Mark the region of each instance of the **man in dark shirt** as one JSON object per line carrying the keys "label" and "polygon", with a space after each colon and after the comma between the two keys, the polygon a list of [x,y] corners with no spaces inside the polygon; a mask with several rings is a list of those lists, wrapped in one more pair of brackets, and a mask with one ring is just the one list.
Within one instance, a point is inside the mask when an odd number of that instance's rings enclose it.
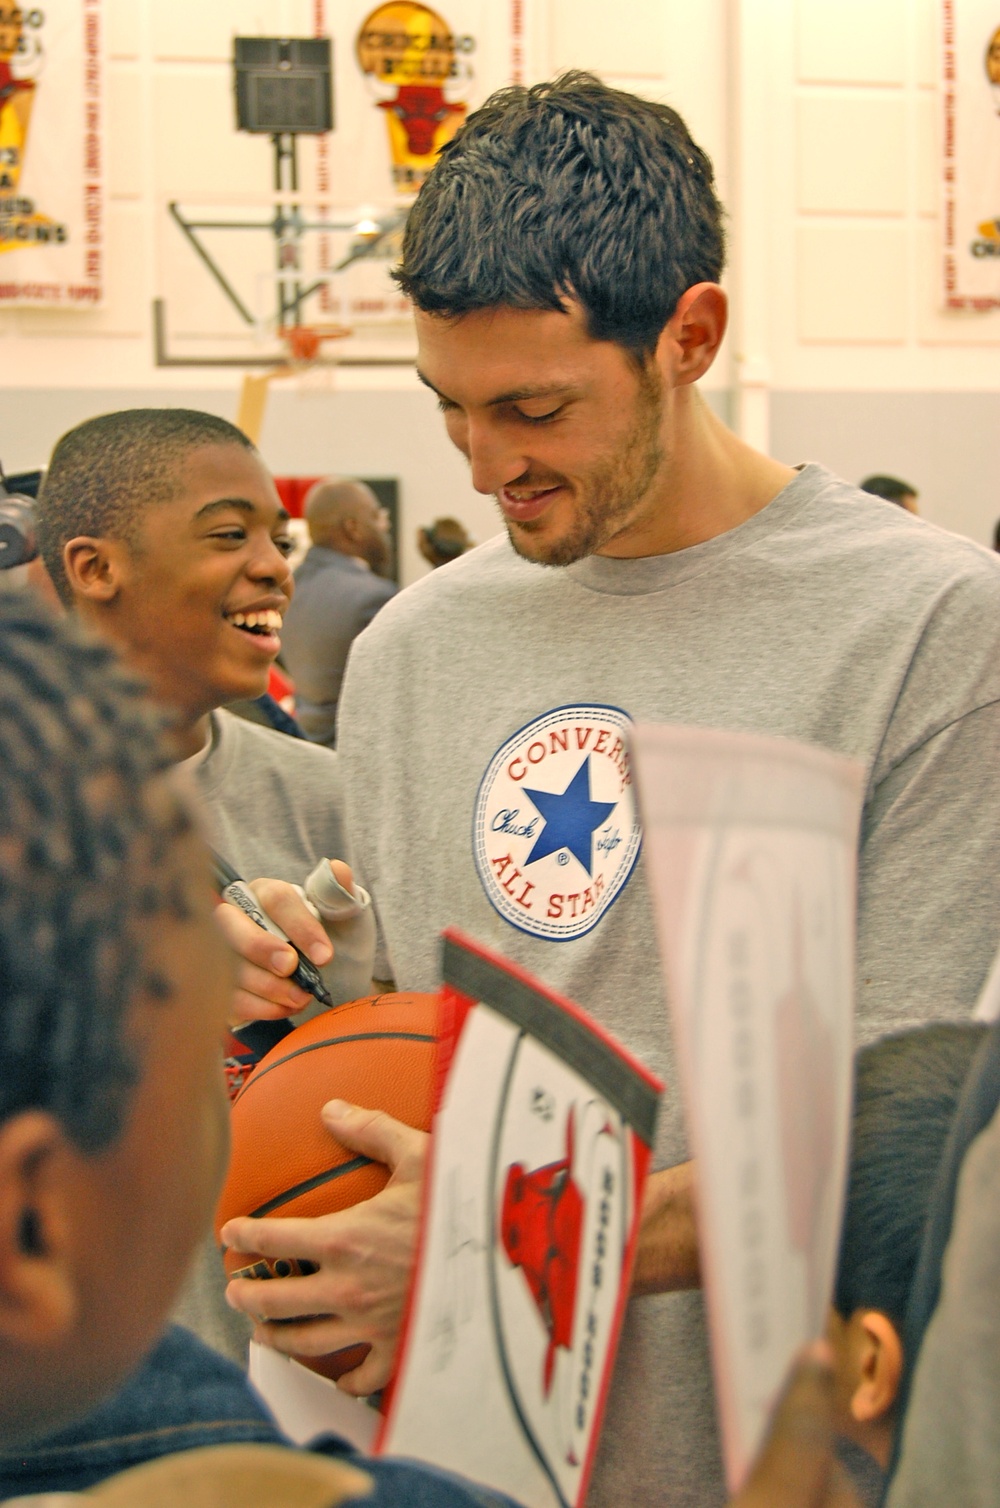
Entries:
{"label": "man in dark shirt", "polygon": [[310,739],[332,747],[335,742],[337,704],[347,656],[352,642],[396,590],[395,584],[379,576],[388,558],[388,518],[370,488],[360,481],[330,479],[317,483],[306,497],[305,514],[312,546],[296,573],[296,597],[284,620],[282,660],[296,684],[296,708],[300,726]]}

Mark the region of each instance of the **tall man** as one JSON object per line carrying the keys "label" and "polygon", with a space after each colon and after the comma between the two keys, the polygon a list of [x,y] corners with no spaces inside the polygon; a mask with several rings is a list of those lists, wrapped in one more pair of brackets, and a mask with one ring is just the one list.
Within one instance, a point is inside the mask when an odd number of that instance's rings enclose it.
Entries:
{"label": "tall man", "polygon": [[[796,737],[863,760],[868,777],[859,872],[859,1031],[862,1039],[931,1015],[969,1012],[996,948],[1000,917],[1000,569],[982,550],[870,501],[813,464],[796,471],[748,448],[713,416],[694,385],[710,368],[726,329],[721,216],[710,163],[674,112],[580,76],[493,96],[444,150],[409,216],[399,281],[416,304],[420,369],[481,492],[495,493],[508,533],[417,583],[384,611],[356,647],[342,701],[340,744],[352,834],[383,925],[382,971],[409,989],[436,983],[438,930],[455,922],[581,1002],[670,1084],[644,1210],[635,1279],[595,1474],[594,1504],[714,1505],[723,1499],[701,1299],[699,1283],[692,1186],[625,743],[632,720],[673,721]],[[231,1287],[232,1301],[269,1317],[338,1315],[263,1331],[283,1350],[365,1334],[391,1367],[393,1310],[387,1299],[401,1242],[362,1272],[360,1222],[398,1231],[405,1182],[399,1178],[364,1211],[319,1221],[308,1250],[321,1270],[270,1296]],[[280,1249],[280,1230],[253,1221],[256,1250]]]}
{"label": "tall man", "polygon": [[306,496],[305,514],[312,545],[296,572],[296,596],[286,615],[283,638],[283,660],[296,684],[296,712],[302,728],[311,739],[331,747],[335,744],[337,707],[347,657],[353,641],[397,590],[395,584],[376,574],[388,563],[388,518],[371,489],[360,481],[330,479],[317,483]]}

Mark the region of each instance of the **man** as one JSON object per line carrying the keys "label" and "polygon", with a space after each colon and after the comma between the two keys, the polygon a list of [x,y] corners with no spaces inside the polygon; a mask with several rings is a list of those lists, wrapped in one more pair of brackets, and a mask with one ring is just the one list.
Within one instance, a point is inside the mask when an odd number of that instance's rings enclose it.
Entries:
{"label": "man", "polygon": [[430,526],[417,529],[417,544],[421,555],[432,568],[438,568],[459,557],[472,547],[473,542],[464,526],[457,519],[450,517],[439,517]]}
{"label": "man", "polygon": [[[592,1487],[593,1504],[713,1505],[723,1497],[702,1308],[699,1283],[692,1186],[626,745],[631,721],[679,721],[799,738],[863,760],[868,777],[859,872],[859,1033],[863,1040],[928,1017],[970,1011],[997,945],[1000,879],[995,861],[1000,825],[1000,569],[982,550],[871,503],[815,465],[796,471],[751,450],[715,419],[694,386],[712,364],[726,328],[721,217],[710,164],[674,112],[580,76],[494,96],[446,148],[410,213],[399,280],[416,305],[420,370],[480,491],[496,495],[508,533],[415,584],[383,612],[355,647],[343,697],[340,738],[351,828],[386,944],[375,968],[405,988],[430,988],[438,979],[437,932],[454,922],[579,1001],[669,1084],[643,1213],[633,1288]],[[234,1222],[225,1235],[243,1249],[313,1257],[320,1271],[262,1294],[231,1284],[230,1301],[270,1319],[336,1314],[260,1331],[278,1349],[323,1349],[363,1335],[390,1371],[406,1186],[401,1176],[367,1208],[318,1222],[309,1248],[282,1253],[278,1221]],[[385,1266],[362,1268],[358,1256],[372,1228],[395,1233]]]}
{"label": "man", "polygon": [[919,494],[910,484],[896,477],[878,474],[870,476],[860,483],[861,490],[869,494],[893,503],[914,515],[918,514],[917,501]]}
{"label": "man", "polygon": [[312,545],[295,574],[296,597],[285,618],[282,658],[296,685],[296,712],[302,728],[311,739],[331,747],[335,744],[337,707],[346,661],[352,642],[395,593],[396,585],[376,574],[385,568],[389,557],[388,516],[369,487],[359,481],[330,479],[318,483],[309,491],[304,510]]}

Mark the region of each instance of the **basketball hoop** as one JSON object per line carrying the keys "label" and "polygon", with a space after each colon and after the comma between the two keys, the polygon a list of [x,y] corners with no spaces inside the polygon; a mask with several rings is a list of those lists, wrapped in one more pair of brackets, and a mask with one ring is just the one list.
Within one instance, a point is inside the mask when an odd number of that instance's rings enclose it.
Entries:
{"label": "basketball hoop", "polygon": [[323,342],[339,340],[351,336],[354,332],[347,326],[336,324],[300,325],[278,327],[277,334],[288,351],[290,366],[297,368],[310,366],[319,360]]}

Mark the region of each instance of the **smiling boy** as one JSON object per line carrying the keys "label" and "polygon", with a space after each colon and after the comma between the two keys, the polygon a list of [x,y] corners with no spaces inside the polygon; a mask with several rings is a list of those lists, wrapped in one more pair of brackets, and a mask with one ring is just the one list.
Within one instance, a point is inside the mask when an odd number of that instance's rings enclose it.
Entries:
{"label": "smiling boy", "polygon": [[[223,709],[228,701],[260,695],[280,645],[280,625],[294,588],[287,557],[291,547],[286,512],[256,451],[237,428],[213,415],[182,409],[135,409],[99,416],[66,433],[53,452],[38,507],[40,548],[60,598],[94,631],[115,645],[170,715],[176,752],[188,765],[204,800],[211,842],[237,871],[253,881],[265,908],[322,970],[335,1004],[361,997],[370,991],[373,925],[366,895],[336,898],[322,925],[292,889],[333,860],[336,877],[351,886],[338,761],[332,752],[234,717]],[[238,984],[230,1009],[230,1025],[287,1015],[315,1002],[287,977],[298,962],[292,949],[252,924],[236,907],[222,906],[219,920],[240,961]],[[223,1304],[218,1253],[205,1251],[205,1268],[186,1296],[180,1317],[234,1359],[245,1359],[248,1325]]]}

